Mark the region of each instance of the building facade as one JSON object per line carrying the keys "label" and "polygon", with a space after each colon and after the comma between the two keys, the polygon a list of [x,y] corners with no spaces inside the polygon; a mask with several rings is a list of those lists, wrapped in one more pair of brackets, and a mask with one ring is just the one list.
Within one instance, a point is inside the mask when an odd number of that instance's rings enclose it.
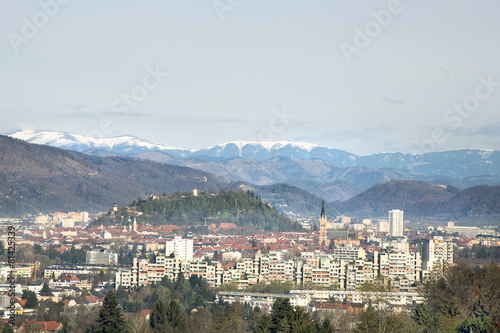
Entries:
{"label": "building facade", "polygon": [[165,254],[168,256],[172,254],[180,260],[189,261],[193,261],[193,239],[183,238],[179,236],[175,236],[174,239],[170,240],[166,242],[165,250]]}
{"label": "building facade", "polygon": [[399,210],[391,210],[389,213],[389,236],[396,237],[402,237],[403,235],[403,211]]}

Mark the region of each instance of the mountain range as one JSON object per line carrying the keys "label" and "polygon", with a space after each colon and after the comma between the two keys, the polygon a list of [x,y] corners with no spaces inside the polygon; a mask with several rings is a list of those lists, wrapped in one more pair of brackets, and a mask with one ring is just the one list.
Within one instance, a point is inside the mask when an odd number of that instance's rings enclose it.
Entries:
{"label": "mountain range", "polygon": [[270,185],[280,183],[287,183],[308,191],[331,202],[344,201],[375,185],[392,179],[421,181],[464,188],[477,185],[500,185],[500,151],[464,149],[460,150],[416,154],[384,153],[362,156],[309,143],[281,141],[272,142],[250,141],[234,141],[211,147],[198,149],[187,149],[157,144],[132,136],[125,136],[110,138],[96,138],[63,132],[45,131],[19,131],[9,135],[28,142],[72,150],[95,156],[125,156],[199,169],[213,174],[226,181],[243,182],[259,185]]}
{"label": "mountain range", "polygon": [[[292,179],[296,184],[276,183],[268,185],[229,181],[208,172],[182,166],[156,162],[135,157],[117,156],[100,157],[38,144],[32,144],[0,134],[0,216],[6,216],[26,213],[81,210],[98,211],[108,210],[114,202],[125,205],[140,197],[144,198],[153,193],[172,193],[180,191],[190,191],[196,185],[199,190],[208,192],[223,189],[246,189],[252,191],[279,210],[293,217],[317,217],[322,198],[318,193],[322,186],[333,197],[341,197],[341,188],[345,191],[361,191],[349,199],[326,204],[329,216],[341,213],[362,216],[385,216],[390,209],[403,209],[409,216],[454,218],[495,219],[500,216],[500,186],[476,186],[464,189],[460,189],[450,184],[432,183],[410,180],[396,180],[397,177],[433,177],[411,171],[360,166],[341,166],[318,159],[297,159],[277,156],[263,161],[234,158],[223,160],[187,158],[186,163],[202,163],[203,169],[208,165],[233,172],[228,166],[244,168],[252,164],[247,174],[258,179],[280,176],[284,179]],[[261,171],[260,175],[252,175],[252,169]],[[310,193],[304,187],[314,188]]]}

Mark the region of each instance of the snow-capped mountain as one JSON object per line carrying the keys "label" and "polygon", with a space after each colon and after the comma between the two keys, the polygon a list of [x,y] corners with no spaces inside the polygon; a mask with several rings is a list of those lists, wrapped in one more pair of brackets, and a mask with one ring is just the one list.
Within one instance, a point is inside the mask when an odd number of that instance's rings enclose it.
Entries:
{"label": "snow-capped mountain", "polygon": [[[238,158],[249,161],[264,161],[275,158],[289,158],[293,161],[315,159],[346,167],[370,167],[380,169],[405,170],[414,173],[440,176],[446,181],[467,179],[469,185],[485,184],[492,185],[500,182],[500,151],[494,150],[463,149],[450,151],[415,154],[391,153],[383,153],[364,156],[360,156],[341,150],[324,147],[310,143],[283,141],[233,141],[211,147],[198,149],[187,149],[158,144],[132,136],[124,136],[109,138],[95,138],[63,132],[39,131],[18,131],[9,136],[33,143],[42,144],[99,156],[113,155],[132,156],[183,165],[193,164],[185,161],[196,159],[198,163],[223,161]],[[252,168],[260,167],[252,164]]]}
{"label": "snow-capped mountain", "polygon": [[41,144],[96,155],[115,155],[134,156],[149,152],[162,152],[176,158],[198,158],[225,159],[237,157],[254,160],[266,160],[274,157],[283,156],[298,159],[318,158],[343,165],[354,165],[355,155],[339,150],[332,149],[309,143],[285,141],[233,141],[207,148],[193,149],[186,149],[158,144],[139,138],[131,136],[123,136],[107,138],[94,138],[65,132],[24,130],[9,134],[9,136],[26,141],[30,143]]}
{"label": "snow-capped mountain", "polygon": [[152,143],[148,141],[132,136],[124,136],[105,138],[95,138],[71,133],[50,131],[40,131],[26,130],[9,134],[9,136],[26,141],[30,143],[47,145],[63,149],[72,150],[80,152],[105,151],[112,155],[133,155],[147,151],[157,151],[184,150],[181,148],[169,147],[164,145]]}

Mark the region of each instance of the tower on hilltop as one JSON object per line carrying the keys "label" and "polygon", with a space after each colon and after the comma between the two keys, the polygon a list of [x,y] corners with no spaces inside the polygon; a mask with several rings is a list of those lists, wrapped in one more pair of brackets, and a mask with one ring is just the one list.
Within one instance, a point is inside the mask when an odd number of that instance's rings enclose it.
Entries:
{"label": "tower on hilltop", "polygon": [[319,229],[319,240],[320,246],[324,244],[324,245],[328,245],[327,235],[327,231],[326,229],[327,223],[325,209],[325,203],[323,199],[321,212],[320,216]]}

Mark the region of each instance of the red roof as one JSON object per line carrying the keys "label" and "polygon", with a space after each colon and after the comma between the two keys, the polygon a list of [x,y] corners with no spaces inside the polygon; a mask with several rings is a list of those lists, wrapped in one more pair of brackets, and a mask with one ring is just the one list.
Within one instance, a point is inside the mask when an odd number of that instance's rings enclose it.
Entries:
{"label": "red roof", "polygon": [[23,307],[25,307],[27,300],[25,299],[21,299],[17,301],[19,302],[18,303]]}
{"label": "red roof", "polygon": [[165,232],[171,232],[175,230],[181,229],[181,228],[175,225],[161,225],[159,228],[160,231]]}
{"label": "red roof", "polygon": [[347,309],[347,305],[346,304],[338,303],[321,303],[317,305],[318,308],[323,309],[343,309],[343,310]]}
{"label": "red roof", "polygon": [[45,331],[57,331],[61,329],[62,329],[63,324],[59,322],[53,321],[41,321],[37,322],[41,329]]}
{"label": "red roof", "polygon": [[[54,321],[35,321],[36,325],[43,331],[41,332],[56,332],[62,329],[63,325],[62,323]],[[21,326],[26,327],[26,323],[25,323]]]}
{"label": "red roof", "polygon": [[233,262],[229,262],[231,263],[228,263],[224,265],[222,265],[222,268],[225,270],[231,267],[234,267],[235,265],[235,263]]}
{"label": "red roof", "polygon": [[230,229],[237,228],[236,224],[232,223],[220,223],[219,228],[222,229]]}
{"label": "red roof", "polygon": [[95,303],[100,299],[93,295],[87,295],[89,296],[85,296],[85,300],[86,298],[89,302],[90,303]]}
{"label": "red roof", "polygon": [[150,315],[152,310],[150,309],[143,309],[140,313],[140,315],[143,317],[147,317],[145,316]]}
{"label": "red roof", "polygon": [[59,276],[59,280],[69,282],[78,282],[81,280],[74,274],[70,274],[64,273]]}

